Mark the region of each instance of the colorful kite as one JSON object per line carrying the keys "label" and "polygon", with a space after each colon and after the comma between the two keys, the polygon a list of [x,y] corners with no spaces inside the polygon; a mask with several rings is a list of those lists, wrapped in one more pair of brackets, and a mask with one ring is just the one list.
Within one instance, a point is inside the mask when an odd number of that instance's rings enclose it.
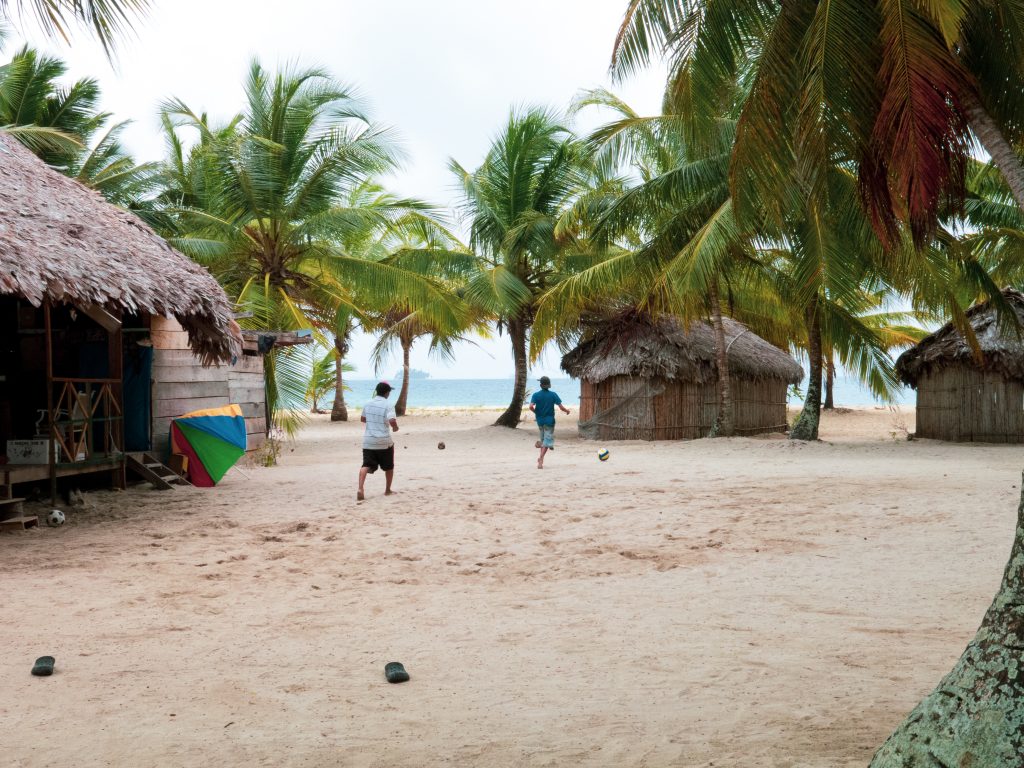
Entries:
{"label": "colorful kite", "polygon": [[240,406],[233,404],[224,407],[194,411],[171,421],[171,452],[187,456],[187,475],[190,482],[197,487],[212,487],[222,479],[225,474],[246,452],[246,427]]}

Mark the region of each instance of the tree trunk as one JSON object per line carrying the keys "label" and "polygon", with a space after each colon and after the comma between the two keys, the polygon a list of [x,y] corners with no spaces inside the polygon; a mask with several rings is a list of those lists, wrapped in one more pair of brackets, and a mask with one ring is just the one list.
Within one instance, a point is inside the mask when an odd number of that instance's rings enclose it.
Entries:
{"label": "tree trunk", "polygon": [[515,318],[508,322],[509,335],[513,348],[515,371],[515,381],[512,399],[508,407],[495,422],[495,426],[505,426],[513,429],[518,426],[521,416],[525,396],[526,382],[528,372],[527,349],[527,322],[522,318]]}
{"label": "tree trunk", "polygon": [[709,297],[711,308],[711,317],[714,335],[717,376],[717,388],[718,410],[715,424],[712,430],[712,436],[730,437],[735,434],[734,413],[730,375],[727,355],[728,349],[726,344],[724,326],[717,286],[711,285],[709,292]]}
{"label": "tree trunk", "polygon": [[825,366],[825,397],[823,406],[823,410],[834,410],[834,388],[835,366],[830,354]]}
{"label": "tree trunk", "polygon": [[1024,764],[1024,664],[1020,661],[1024,648],[1024,487],[1023,483],[1015,540],[1001,585],[976,634],[953,669],[930,695],[922,701],[876,753],[870,768],[907,768],[911,766],[940,766],[982,768],[1018,768]]}
{"label": "tree trunk", "polygon": [[347,336],[335,336],[335,346],[337,353],[335,364],[335,396],[331,414],[331,422],[343,421],[348,422],[348,414],[344,396],[343,373],[342,367],[344,358],[348,351],[349,346]]}
{"label": "tree trunk", "polygon": [[400,341],[403,353],[403,378],[399,396],[396,402],[395,407],[396,415],[401,416],[405,416],[410,382],[410,353],[412,341],[401,337]]}
{"label": "tree trunk", "polygon": [[817,440],[820,417],[822,378],[822,348],[819,310],[816,302],[807,312],[809,371],[808,388],[804,406],[799,417],[790,434],[790,439],[805,440]]}
{"label": "tree trunk", "polygon": [[1024,164],[1006,139],[1001,129],[976,96],[972,93],[961,94],[961,100],[971,128],[986,151],[990,156],[1006,182],[1019,208],[1024,212]]}

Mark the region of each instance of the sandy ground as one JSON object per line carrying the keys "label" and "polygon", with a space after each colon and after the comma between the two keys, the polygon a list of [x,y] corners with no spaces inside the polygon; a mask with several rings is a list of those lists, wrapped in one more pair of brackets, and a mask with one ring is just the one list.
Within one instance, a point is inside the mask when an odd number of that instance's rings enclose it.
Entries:
{"label": "sandy ground", "polygon": [[[354,503],[360,425],[315,422],[276,468],[230,475],[218,489],[93,493],[64,527],[0,536],[0,762],[5,766],[380,766],[863,766],[888,733],[955,662],[995,592],[1009,549],[1024,453],[1019,447],[906,442],[913,416],[872,409],[827,415],[817,445],[771,438],[611,444],[611,461],[598,463],[595,444],[577,440],[572,419],[559,422],[558,447],[542,473],[534,468],[533,425],[512,431],[487,426],[494,414],[439,412],[405,418],[397,441],[399,495],[384,499],[382,477],[370,478],[367,502]],[[393,659],[404,662],[413,679],[404,685],[387,685],[382,666]],[[58,658],[53,678],[32,678],[28,669],[42,653]]]}

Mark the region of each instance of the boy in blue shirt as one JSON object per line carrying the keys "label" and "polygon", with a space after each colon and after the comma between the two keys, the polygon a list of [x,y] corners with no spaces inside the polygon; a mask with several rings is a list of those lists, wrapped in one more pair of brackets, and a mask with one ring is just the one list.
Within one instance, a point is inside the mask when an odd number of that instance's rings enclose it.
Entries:
{"label": "boy in blue shirt", "polygon": [[570,410],[563,406],[559,396],[554,392],[550,390],[551,382],[549,377],[544,376],[539,379],[541,390],[533,394],[529,408],[535,415],[540,437],[535,446],[540,449],[537,465],[537,469],[543,469],[543,464],[546,453],[554,447],[555,405],[565,414],[569,414]]}

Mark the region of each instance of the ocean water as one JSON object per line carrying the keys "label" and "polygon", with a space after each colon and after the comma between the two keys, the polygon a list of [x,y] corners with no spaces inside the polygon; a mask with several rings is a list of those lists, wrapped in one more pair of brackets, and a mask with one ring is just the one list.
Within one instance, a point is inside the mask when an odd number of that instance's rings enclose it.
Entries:
{"label": "ocean water", "polygon": [[[513,379],[449,379],[421,378],[411,380],[408,402],[409,408],[426,407],[506,407],[511,399],[514,383]],[[836,407],[850,406],[886,405],[890,403],[878,401],[857,381],[848,377],[837,377],[833,388]],[[580,381],[567,378],[552,379],[552,388],[567,406],[579,406]],[[371,399],[376,380],[364,380],[355,379],[346,381],[352,390],[346,393],[346,402],[357,407]],[[891,404],[910,404],[914,402],[913,392],[907,388],[900,391]],[[796,406],[802,404],[802,396],[791,393],[790,404]],[[530,392],[539,387],[535,381],[528,381],[526,391]],[[391,397],[395,399],[398,393],[394,391]],[[400,382],[390,381],[397,387]]]}
{"label": "ocean water", "polygon": [[[511,399],[514,385],[513,379],[457,379],[413,378],[410,383],[407,407],[507,407]],[[346,381],[351,390],[344,396],[348,404],[359,406],[371,398],[377,380],[362,380],[355,379]],[[552,378],[552,389],[559,395],[566,406],[578,406],[580,394],[579,382],[571,379],[558,379]],[[388,380],[397,389],[391,393],[391,401],[397,399],[400,380]],[[527,381],[527,393],[534,391],[540,386],[534,381]]]}

